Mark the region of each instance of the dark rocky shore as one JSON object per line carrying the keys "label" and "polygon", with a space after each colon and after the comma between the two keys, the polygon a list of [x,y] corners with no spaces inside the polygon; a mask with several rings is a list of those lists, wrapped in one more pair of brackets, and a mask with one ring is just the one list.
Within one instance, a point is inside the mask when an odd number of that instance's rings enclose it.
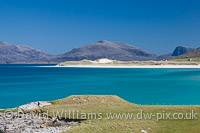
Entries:
{"label": "dark rocky shore", "polygon": [[26,111],[39,108],[40,107],[42,107],[46,105],[51,105],[47,102],[42,102],[44,101],[40,102],[34,102],[11,109],[7,110],[1,110],[0,115],[0,133],[58,133],[69,130],[71,125],[79,122],[77,121],[69,121],[59,120],[59,119],[55,117],[53,118],[41,115],[41,114],[37,112],[35,113],[25,113]]}
{"label": "dark rocky shore", "polygon": [[[9,118],[3,117],[0,119],[0,133],[58,133],[69,130],[70,129],[70,125],[76,123],[74,122],[61,122],[58,120],[54,118],[53,118],[46,120],[43,119],[37,116],[30,117],[30,115],[26,114],[25,113],[23,117],[15,114],[13,114],[12,117]],[[50,125],[52,126],[47,126]]]}

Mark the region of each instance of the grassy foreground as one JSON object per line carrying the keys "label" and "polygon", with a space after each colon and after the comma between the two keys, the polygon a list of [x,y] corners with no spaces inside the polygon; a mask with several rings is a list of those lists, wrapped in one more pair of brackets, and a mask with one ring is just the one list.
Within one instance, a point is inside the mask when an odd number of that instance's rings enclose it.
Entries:
{"label": "grassy foreground", "polygon": [[[160,114],[159,115],[167,113],[183,113],[183,114],[187,113],[191,113],[192,109],[195,113],[200,113],[200,106],[174,106],[152,105],[137,105],[126,101],[122,99],[117,96],[107,95],[79,95],[75,96],[71,96],[60,100],[52,101],[52,105],[40,109],[44,111],[48,110],[50,116],[54,116],[52,112],[60,112],[64,111],[68,112],[70,110],[75,110],[76,114],[77,118],[82,121],[78,124],[73,125],[71,129],[66,132],[73,133],[88,133],[92,132],[93,133],[97,132],[105,133],[109,132],[118,133],[143,132],[145,131],[149,133],[170,133],[168,132],[177,133],[198,133],[200,130],[200,125],[199,114],[196,115],[197,119],[190,119],[192,120],[184,119],[169,119],[159,120],[155,117],[150,119],[145,119],[143,116],[143,119],[128,119],[124,118],[120,119],[108,119],[106,114],[111,113],[133,113],[135,117],[137,113],[141,113],[141,111],[144,113]],[[86,114],[97,113],[102,113],[101,118],[103,119],[97,119],[100,117],[94,118],[96,117],[91,118],[87,117],[87,118],[80,119],[83,115],[82,116],[81,112]],[[65,116],[63,113],[62,117],[64,118]]]}

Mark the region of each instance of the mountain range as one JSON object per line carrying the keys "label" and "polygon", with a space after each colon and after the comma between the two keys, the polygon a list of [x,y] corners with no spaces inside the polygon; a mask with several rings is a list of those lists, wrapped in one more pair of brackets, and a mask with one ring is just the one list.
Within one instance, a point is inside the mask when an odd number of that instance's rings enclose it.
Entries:
{"label": "mountain range", "polygon": [[66,61],[74,61],[86,59],[90,60],[94,60],[104,58],[112,59],[114,60],[129,61],[138,60],[136,61],[158,60],[165,60],[175,56],[179,56],[185,54],[198,50],[198,48],[185,47],[181,46],[176,47],[172,54],[167,54],[159,56],[150,53],[140,48],[127,44],[119,42],[113,42],[105,40],[102,40],[97,42],[88,44],[78,48],[75,48],[70,51],[63,54],[57,55],[52,55],[44,52],[40,50],[35,49],[28,46],[24,46],[20,45],[18,46],[12,45],[6,42],[1,41],[0,44],[0,64],[4,64],[25,63],[50,63],[54,62],[55,63]]}

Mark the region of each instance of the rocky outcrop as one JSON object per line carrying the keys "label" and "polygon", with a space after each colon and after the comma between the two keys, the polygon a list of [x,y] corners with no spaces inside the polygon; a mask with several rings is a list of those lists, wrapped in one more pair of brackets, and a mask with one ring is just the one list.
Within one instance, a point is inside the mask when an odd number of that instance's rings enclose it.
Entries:
{"label": "rocky outcrop", "polygon": [[197,59],[195,60],[199,62],[199,59],[197,58],[200,58],[200,49],[198,50],[194,50],[196,51],[191,52],[178,56],[171,58],[174,59],[187,59],[188,61],[192,61],[192,59]]}
{"label": "rocky outcrop", "polygon": [[177,46],[179,47],[176,47],[172,54],[172,56],[177,56],[181,55],[192,52],[198,49],[196,48],[187,47],[181,46]]}
{"label": "rocky outcrop", "polygon": [[[70,125],[75,124],[80,122],[77,120],[61,120],[56,117],[49,117],[46,112],[46,114],[43,112],[38,112],[41,110],[35,110],[33,109],[38,109],[39,107],[43,107],[52,104],[49,102],[44,101],[41,101],[37,102],[32,102],[28,104],[23,105],[16,108],[9,109],[5,110],[1,110],[0,115],[0,133],[60,133],[66,131],[70,129]],[[32,113],[25,113],[30,110],[32,110]]]}
{"label": "rocky outcrop", "polygon": [[45,106],[50,105],[52,104],[46,101],[40,101],[36,102],[32,102],[24,105],[22,105],[14,109],[21,109],[25,111],[36,109],[40,107],[44,107]]}
{"label": "rocky outcrop", "polygon": [[[8,118],[8,113],[5,118],[3,113],[0,113],[1,118],[0,121],[0,133],[60,133],[69,130],[71,124],[78,123],[76,122],[65,122],[65,124],[61,123],[58,123],[58,122],[55,124],[55,118],[52,119],[52,118],[45,119],[40,117],[40,116],[28,114],[23,114],[11,113]],[[47,126],[49,125],[58,125],[60,126]]]}

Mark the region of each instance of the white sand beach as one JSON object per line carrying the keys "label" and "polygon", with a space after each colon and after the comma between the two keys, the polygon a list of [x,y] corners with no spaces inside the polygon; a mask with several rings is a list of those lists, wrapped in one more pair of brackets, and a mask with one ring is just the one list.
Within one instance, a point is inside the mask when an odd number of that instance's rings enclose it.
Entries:
{"label": "white sand beach", "polygon": [[95,61],[90,60],[72,61],[68,61],[60,63],[54,66],[44,66],[47,67],[77,67],[84,68],[82,67],[89,68],[200,68],[200,64],[196,62],[185,62],[167,61],[120,61],[103,58],[104,59],[93,60]]}
{"label": "white sand beach", "polygon": [[43,67],[70,67],[85,68],[200,68],[200,65],[141,65],[139,66],[140,65],[136,66],[122,66],[114,65],[112,66],[108,65],[110,66],[102,65],[71,65],[61,66],[57,65],[55,66],[40,66]]}

